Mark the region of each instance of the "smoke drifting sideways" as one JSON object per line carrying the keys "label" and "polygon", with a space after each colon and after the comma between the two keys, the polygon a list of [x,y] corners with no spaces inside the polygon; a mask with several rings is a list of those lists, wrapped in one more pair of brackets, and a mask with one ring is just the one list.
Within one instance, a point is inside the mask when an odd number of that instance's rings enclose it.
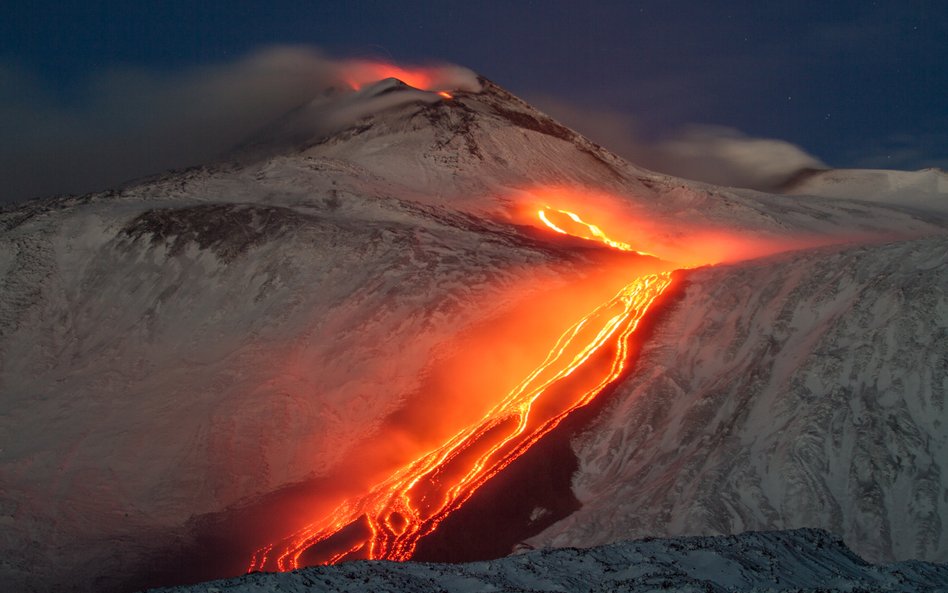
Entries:
{"label": "smoke drifting sideways", "polygon": [[701,182],[724,186],[746,188],[769,192],[779,191],[784,184],[802,170],[827,169],[827,165],[798,146],[784,140],[752,137],[728,126],[689,124],[659,138],[648,138],[640,132],[636,118],[629,114],[615,111],[588,109],[556,98],[540,96],[530,98],[535,105],[559,121],[633,163],[651,170]]}
{"label": "smoke drifting sideways", "polygon": [[231,63],[207,65],[173,73],[157,73],[136,69],[109,70],[92,77],[73,101],[53,97],[44,91],[42,83],[26,72],[0,63],[0,174],[4,181],[0,204],[61,193],[79,194],[111,188],[134,178],[213,161],[287,115],[304,109],[309,118],[308,134],[326,133],[400,101],[441,100],[435,93],[394,93],[389,96],[363,97],[361,102],[339,99],[383,78],[394,77],[425,91],[481,90],[476,74],[462,67],[442,64],[406,68],[362,60],[335,60],[310,47],[279,46],[262,49]]}

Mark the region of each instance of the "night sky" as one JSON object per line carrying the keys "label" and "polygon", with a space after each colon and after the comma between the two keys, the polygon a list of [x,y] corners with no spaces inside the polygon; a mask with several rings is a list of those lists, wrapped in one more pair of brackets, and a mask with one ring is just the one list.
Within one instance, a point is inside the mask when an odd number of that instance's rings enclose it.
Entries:
{"label": "night sky", "polygon": [[[467,66],[553,113],[607,114],[642,147],[694,125],[727,127],[730,133],[788,141],[829,166],[913,169],[948,166],[948,3],[929,1],[739,2],[692,0],[605,2],[429,2],[355,1],[191,2],[70,1],[18,3],[7,8],[0,24],[0,126],[6,127],[0,157],[12,155],[18,145],[56,143],[56,134],[47,130],[39,139],[29,137],[51,112],[64,122],[77,122],[99,107],[88,106],[105,72],[131,68],[155,77],[233,62],[271,45],[304,44],[332,56],[380,59],[406,64],[436,60]],[[60,187],[37,185],[38,191],[85,191],[102,181],[71,182],[66,172]],[[622,153],[621,140],[596,137],[594,124],[586,131],[581,117],[566,122]],[[5,202],[31,193],[28,178]],[[14,167],[40,175],[41,166],[16,162]],[[8,157],[0,174],[12,176],[13,161]]]}

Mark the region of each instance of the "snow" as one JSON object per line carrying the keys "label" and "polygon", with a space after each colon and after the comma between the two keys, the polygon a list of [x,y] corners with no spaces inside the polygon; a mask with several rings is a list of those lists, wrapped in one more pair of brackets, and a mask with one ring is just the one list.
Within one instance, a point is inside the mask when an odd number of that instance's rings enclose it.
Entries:
{"label": "snow", "polygon": [[938,169],[928,169],[913,171],[835,169],[824,171],[814,171],[784,190],[789,194],[803,196],[813,196],[871,202],[941,214],[948,214],[948,173]]}
{"label": "snow", "polygon": [[435,564],[372,562],[352,562],[330,567],[314,567],[288,573],[257,573],[230,580],[157,590],[162,593],[246,593],[322,591],[332,592],[381,591],[408,593],[437,590],[453,593],[524,592],[623,592],[660,590],[677,592],[722,591],[733,592],[828,591],[904,591],[948,591],[948,566],[916,562],[886,565],[865,564],[838,540],[816,529],[784,532],[759,532],[727,537],[659,539],[624,542],[591,549],[544,549],[493,561],[464,564]]}
{"label": "snow", "polygon": [[871,560],[918,558],[948,560],[948,538],[940,518],[948,515],[948,470],[943,453],[948,447],[946,408],[948,324],[948,238],[932,238],[879,245],[811,250],[742,264],[697,270],[687,275],[685,291],[643,351],[638,372],[624,384],[611,407],[575,446],[581,464],[573,485],[584,506],[580,511],[531,540],[534,545],[596,545],[629,536],[728,533],[748,529],[822,526],[840,534],[853,549]]}
{"label": "snow", "polygon": [[[852,174],[838,184],[841,198],[776,195],[725,189],[671,178],[627,164],[487,81],[483,93],[458,92],[452,101],[385,82],[389,91],[318,108],[369,116],[331,135],[296,125],[298,112],[224,161],[156,177],[113,192],[30,202],[0,213],[0,575],[17,591],[110,590],[157,553],[190,538],[192,521],[312,478],[339,476],[341,462],[377,434],[386,418],[414,400],[434,368],[461,348],[455,337],[490,324],[547,288],[578,286],[603,257],[597,250],[532,229],[517,209],[550,198],[545,187],[574,187],[586,208],[608,212],[622,239],[672,260],[711,256],[711,237],[738,237],[741,257],[752,261],[688,272],[686,293],[658,329],[612,407],[576,445],[581,467],[574,486],[584,507],[534,540],[545,545],[594,545],[641,535],[712,533],[804,526],[829,528],[870,559],[919,558],[946,561],[945,509],[946,271],[945,222],[919,201],[892,207],[893,197],[924,184],[906,181],[878,200],[873,185]],[[793,247],[804,251],[755,260]]]}

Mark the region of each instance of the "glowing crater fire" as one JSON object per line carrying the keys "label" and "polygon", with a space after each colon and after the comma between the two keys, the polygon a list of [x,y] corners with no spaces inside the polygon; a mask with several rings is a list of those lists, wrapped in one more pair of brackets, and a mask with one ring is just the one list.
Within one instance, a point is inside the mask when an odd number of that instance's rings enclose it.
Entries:
{"label": "glowing crater fire", "polygon": [[[652,304],[672,282],[668,272],[635,278],[616,294],[565,331],[550,350],[545,360],[478,421],[458,432],[441,445],[404,466],[363,495],[346,500],[331,513],[283,539],[258,549],[251,558],[248,571],[272,569],[287,571],[305,564],[328,563],[358,558],[404,560],[411,558],[420,539],[434,531],[449,514],[463,505],[482,484],[501,471],[578,408],[585,405],[626,371],[630,338]],[[546,208],[537,213],[543,223],[556,232],[597,241],[617,249],[636,252],[630,245],[610,239],[597,226],[586,223],[573,212]]]}
{"label": "glowing crater fire", "polygon": [[398,79],[407,85],[414,88],[435,93],[447,101],[454,98],[443,77],[436,68],[426,68],[420,67],[406,68],[383,62],[355,62],[346,67],[340,77],[353,90],[359,90],[369,84],[390,78]]}

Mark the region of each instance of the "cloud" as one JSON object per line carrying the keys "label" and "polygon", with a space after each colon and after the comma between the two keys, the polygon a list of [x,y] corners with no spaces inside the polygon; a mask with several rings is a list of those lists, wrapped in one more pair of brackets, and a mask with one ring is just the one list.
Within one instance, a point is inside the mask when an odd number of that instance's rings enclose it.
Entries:
{"label": "cloud", "polygon": [[584,108],[549,97],[535,97],[532,102],[550,115],[608,149],[642,167],[676,176],[725,186],[744,187],[766,191],[775,189],[796,173],[805,168],[826,168],[825,164],[796,145],[782,140],[750,137],[733,128],[723,126],[693,125],[683,127],[672,133],[656,139],[650,139],[640,132],[634,117],[625,113]]}
{"label": "cloud", "polygon": [[[377,79],[400,74],[415,83],[433,85],[432,90],[453,89],[476,90],[480,86],[473,72],[456,66],[444,65],[405,69],[363,60],[336,60],[308,47],[268,47],[231,63],[196,67],[168,74],[129,68],[98,73],[85,83],[78,101],[70,102],[45,93],[40,82],[28,72],[0,63],[0,175],[4,181],[0,203],[57,193],[81,193],[113,187],[131,178],[214,160],[287,112],[325,100],[329,88],[350,90]],[[346,110],[314,109],[311,113],[327,117],[322,130],[341,125],[346,117],[357,118],[366,113],[348,105]],[[384,108],[392,99],[367,102],[373,108]]]}
{"label": "cloud", "polygon": [[797,146],[783,140],[748,137],[736,129],[719,126],[705,126],[693,125],[684,128],[672,136],[658,143],[657,148],[658,165],[669,173],[716,184],[767,190],[775,189],[794,174],[805,168],[826,168],[826,165]]}

